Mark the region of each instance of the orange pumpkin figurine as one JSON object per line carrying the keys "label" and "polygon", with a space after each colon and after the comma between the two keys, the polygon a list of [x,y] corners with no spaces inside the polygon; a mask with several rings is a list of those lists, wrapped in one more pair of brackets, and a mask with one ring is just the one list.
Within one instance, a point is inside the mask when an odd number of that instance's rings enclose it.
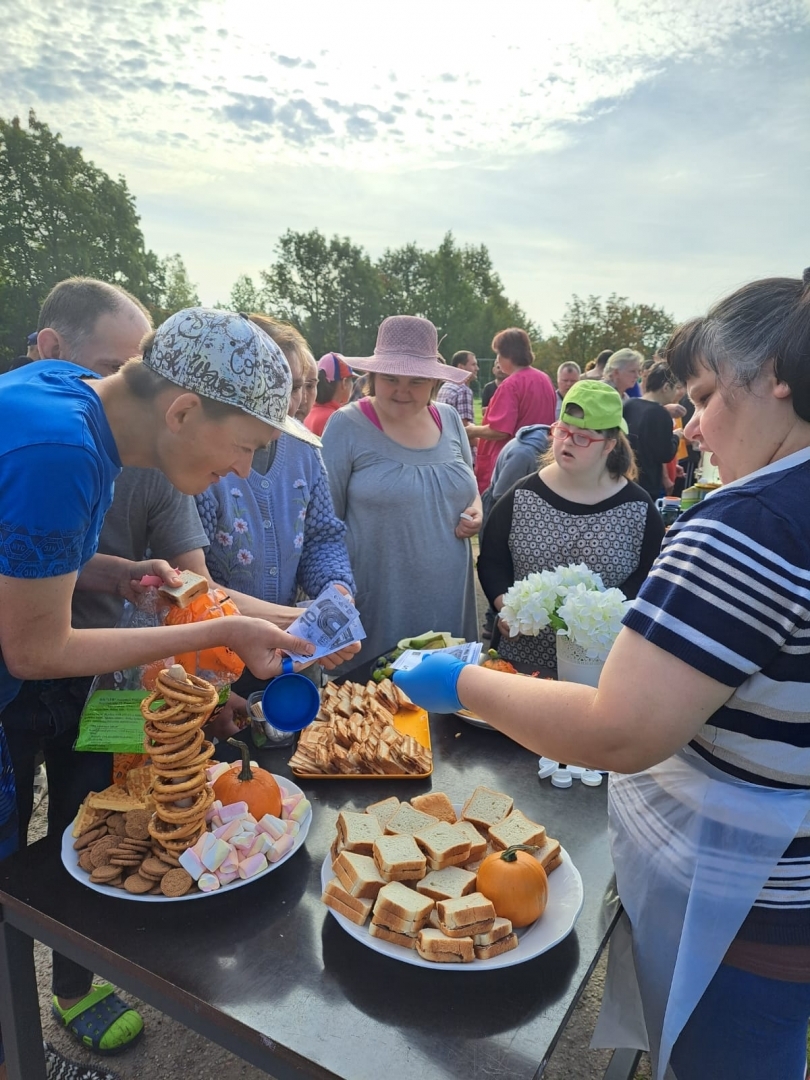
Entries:
{"label": "orange pumpkin figurine", "polygon": [[248,746],[243,742],[233,739],[228,739],[228,743],[241,749],[242,759],[241,766],[237,764],[217,779],[214,785],[214,796],[225,805],[240,802],[246,803],[249,811],[258,822],[266,813],[280,818],[282,805],[281,791],[272,774],[258,767],[251,767]]}
{"label": "orange pumpkin figurine", "polygon": [[503,851],[494,852],[485,858],[478,869],[476,889],[492,902],[498,917],[509,919],[514,928],[526,927],[542,915],[546,907],[548,896],[548,886],[546,872],[534,854],[535,848],[524,845],[514,845]]}

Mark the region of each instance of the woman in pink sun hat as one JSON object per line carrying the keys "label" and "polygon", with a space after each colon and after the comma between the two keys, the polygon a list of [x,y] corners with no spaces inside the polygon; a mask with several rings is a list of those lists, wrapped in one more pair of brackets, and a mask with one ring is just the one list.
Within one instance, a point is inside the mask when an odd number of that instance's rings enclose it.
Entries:
{"label": "woman in pink sun hat", "polygon": [[426,319],[410,316],[391,316],[381,324],[373,357],[345,359],[352,369],[370,373],[367,396],[333,413],[323,435],[323,449],[335,510],[347,525],[346,541],[357,584],[356,602],[368,636],[353,664],[378,656],[401,640],[435,628],[474,641],[478,635],[470,539],[482,526],[481,504],[472,467],[469,441],[456,409],[433,401],[439,381],[464,381],[468,372],[446,365],[438,353],[437,329]]}

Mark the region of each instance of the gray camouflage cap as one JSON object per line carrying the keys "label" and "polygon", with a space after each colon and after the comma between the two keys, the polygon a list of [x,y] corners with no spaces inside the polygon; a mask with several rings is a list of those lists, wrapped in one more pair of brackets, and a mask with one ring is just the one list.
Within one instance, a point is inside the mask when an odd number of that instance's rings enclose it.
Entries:
{"label": "gray camouflage cap", "polygon": [[272,338],[242,314],[203,308],[188,308],[175,313],[158,327],[151,347],[143,355],[144,365],[178,386],[206,398],[230,405],[294,437],[319,447],[321,440],[287,413],[292,387],[292,378],[286,358]]}

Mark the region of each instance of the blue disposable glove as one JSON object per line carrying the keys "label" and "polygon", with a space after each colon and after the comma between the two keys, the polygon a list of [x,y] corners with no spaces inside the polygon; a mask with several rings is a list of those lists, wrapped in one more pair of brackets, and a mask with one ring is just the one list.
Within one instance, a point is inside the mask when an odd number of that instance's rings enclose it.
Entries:
{"label": "blue disposable glove", "polygon": [[394,671],[393,681],[399,687],[418,705],[431,712],[442,713],[453,713],[462,707],[456,689],[459,676],[465,665],[462,661],[445,653],[438,653],[424,659],[414,668],[408,671]]}

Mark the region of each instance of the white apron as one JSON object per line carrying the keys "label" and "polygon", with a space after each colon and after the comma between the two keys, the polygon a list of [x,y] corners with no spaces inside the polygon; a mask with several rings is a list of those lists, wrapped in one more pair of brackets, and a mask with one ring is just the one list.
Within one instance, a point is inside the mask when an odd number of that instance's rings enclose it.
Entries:
{"label": "white apron", "polygon": [[[688,748],[645,772],[629,775],[611,774],[609,786],[609,830],[618,889],[630,926],[623,919],[612,938],[603,1004],[591,1045],[595,1047],[632,1047],[651,1051],[654,1080],[664,1080],[673,1045],[713,977],[754,902],[810,810],[810,791],[775,789],[750,784],[725,774]],[[632,927],[632,949],[628,948],[627,930]]]}

